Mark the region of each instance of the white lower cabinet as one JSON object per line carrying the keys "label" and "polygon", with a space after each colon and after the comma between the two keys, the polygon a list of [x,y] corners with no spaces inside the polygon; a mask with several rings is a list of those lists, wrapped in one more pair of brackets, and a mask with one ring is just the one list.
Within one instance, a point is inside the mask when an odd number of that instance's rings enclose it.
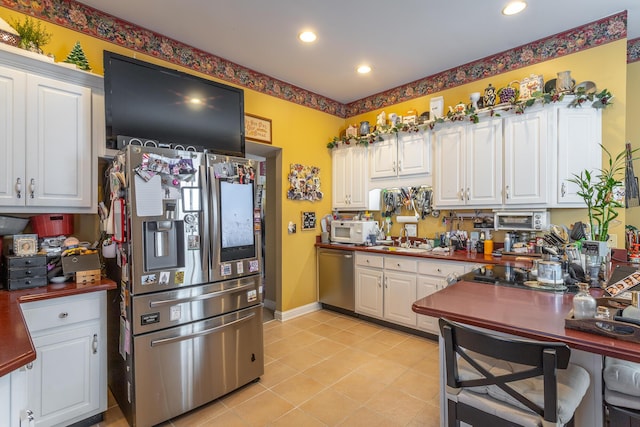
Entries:
{"label": "white lower cabinet", "polygon": [[106,410],[106,293],[104,291],[21,304],[22,309],[37,353],[36,361],[26,366],[26,391],[27,407],[33,411],[36,427],[60,426],[72,424],[98,414]]}
{"label": "white lower cabinet", "polygon": [[383,305],[384,257],[381,255],[374,255],[357,252],[356,257],[355,280],[355,312],[377,318],[383,318]]}
{"label": "white lower cabinet", "polygon": [[27,404],[26,393],[26,366],[15,371],[0,377],[0,425],[10,427],[33,427],[34,419],[33,415]]}
{"label": "white lower cabinet", "polygon": [[[447,278],[451,275],[460,276],[472,270],[476,264],[462,262],[450,261],[445,261],[430,259],[422,259],[418,261],[417,269],[418,273],[416,291],[416,300],[423,298],[440,290],[447,286]],[[430,316],[422,315],[417,315],[417,325],[418,329],[437,335],[439,330],[438,325],[438,319]]]}

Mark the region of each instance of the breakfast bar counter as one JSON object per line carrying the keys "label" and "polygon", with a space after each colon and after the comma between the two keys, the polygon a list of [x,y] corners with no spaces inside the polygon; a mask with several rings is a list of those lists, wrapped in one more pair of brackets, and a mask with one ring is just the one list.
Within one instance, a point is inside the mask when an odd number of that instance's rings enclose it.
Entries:
{"label": "breakfast bar counter", "polygon": [[564,329],[564,319],[572,308],[572,294],[556,293],[506,287],[480,283],[461,281],[415,302],[412,308],[417,313],[437,317],[443,317],[453,321],[532,339],[564,342],[572,348],[601,355],[614,357],[640,363],[640,344],[571,329]]}
{"label": "breakfast bar counter", "polygon": [[[414,312],[491,330],[510,335],[545,341],[565,342],[572,350],[571,361],[587,369],[591,379],[591,386],[576,413],[576,425],[599,427],[604,425],[602,398],[602,356],[609,356],[640,363],[640,344],[571,329],[565,329],[564,320],[571,309],[573,295],[566,293],[558,293],[499,286],[483,283],[460,281],[415,302],[412,307]],[[441,346],[441,420],[446,420],[444,392],[442,345]]]}

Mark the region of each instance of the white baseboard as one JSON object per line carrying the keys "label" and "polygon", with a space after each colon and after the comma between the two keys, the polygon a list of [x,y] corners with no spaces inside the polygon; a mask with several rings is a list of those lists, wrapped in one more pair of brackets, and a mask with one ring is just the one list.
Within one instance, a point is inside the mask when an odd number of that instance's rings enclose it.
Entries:
{"label": "white baseboard", "polygon": [[274,318],[280,321],[286,321],[300,316],[306,314],[322,309],[322,305],[318,302],[314,302],[306,305],[294,308],[294,309],[283,312],[279,311],[274,311]]}

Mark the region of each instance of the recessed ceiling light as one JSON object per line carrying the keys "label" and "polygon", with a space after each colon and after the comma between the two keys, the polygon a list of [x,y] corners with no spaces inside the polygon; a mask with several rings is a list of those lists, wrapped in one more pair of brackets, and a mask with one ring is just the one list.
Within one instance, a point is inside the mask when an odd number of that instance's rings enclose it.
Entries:
{"label": "recessed ceiling light", "polygon": [[527,7],[527,3],[525,1],[521,1],[517,0],[519,1],[513,1],[508,4],[505,7],[502,11],[503,14],[508,16],[516,14],[522,11]]}
{"label": "recessed ceiling light", "polygon": [[361,65],[357,67],[357,72],[361,74],[366,74],[370,72],[371,71],[371,67],[367,65]]}
{"label": "recessed ceiling light", "polygon": [[305,31],[300,33],[298,37],[302,41],[306,43],[310,43],[316,40],[317,37],[315,33],[311,31]]}

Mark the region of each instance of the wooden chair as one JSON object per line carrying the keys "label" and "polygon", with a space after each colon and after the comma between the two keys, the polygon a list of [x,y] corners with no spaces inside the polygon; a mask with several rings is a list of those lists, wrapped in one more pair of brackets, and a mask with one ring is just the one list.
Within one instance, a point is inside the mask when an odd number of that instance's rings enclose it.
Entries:
{"label": "wooden chair", "polygon": [[458,324],[441,318],[439,324],[444,343],[446,370],[446,387],[448,427],[459,426],[461,421],[477,427],[528,426],[552,426],[573,425],[574,414],[589,386],[589,375],[586,370],[569,362],[570,350],[566,344],[535,341],[501,336],[487,331]]}

